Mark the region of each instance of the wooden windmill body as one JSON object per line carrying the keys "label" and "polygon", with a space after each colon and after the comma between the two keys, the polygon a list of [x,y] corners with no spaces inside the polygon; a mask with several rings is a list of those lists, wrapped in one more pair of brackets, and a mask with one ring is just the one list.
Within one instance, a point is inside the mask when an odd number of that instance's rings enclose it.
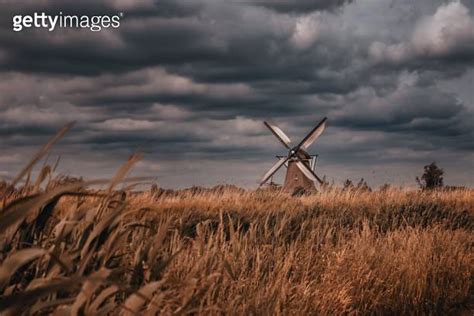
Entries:
{"label": "wooden windmill body", "polygon": [[283,166],[287,166],[287,170],[282,190],[288,193],[293,193],[298,190],[303,190],[307,192],[312,192],[316,190],[315,183],[316,182],[322,183],[322,181],[314,172],[314,168],[317,156],[308,154],[306,150],[320,135],[325,128],[327,118],[325,118],[297,145],[291,148],[291,141],[286,135],[276,124],[272,123],[264,122],[265,124],[280,141],[289,151],[288,155],[284,156],[277,156],[278,161],[263,177],[260,182],[260,186],[264,184]]}
{"label": "wooden windmill body", "polygon": [[302,189],[309,192],[315,191],[315,183],[301,172],[296,163],[296,161],[289,161],[287,170],[284,182],[282,189],[283,191],[288,193],[292,193],[299,189]]}

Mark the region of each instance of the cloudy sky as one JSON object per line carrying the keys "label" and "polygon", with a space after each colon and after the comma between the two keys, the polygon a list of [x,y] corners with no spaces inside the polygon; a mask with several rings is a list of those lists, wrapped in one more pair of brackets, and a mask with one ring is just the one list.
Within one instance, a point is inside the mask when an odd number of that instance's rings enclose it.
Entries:
{"label": "cloudy sky", "polygon": [[[364,178],[373,186],[388,182],[412,187],[424,164],[435,161],[446,171],[446,183],[454,185],[472,185],[474,181],[474,1],[410,0],[275,0],[152,0],[54,1],[24,1],[0,0],[0,177],[8,179],[17,173],[35,151],[64,123],[75,119],[76,126],[55,148],[49,160],[61,155],[60,172],[91,178],[109,176],[136,150],[144,151],[145,157],[134,170],[134,175],[154,175],[160,185],[167,187],[229,183],[251,187],[275,161],[274,154],[284,154],[285,150],[261,122],[271,118],[296,142],[326,115],[329,119],[327,129],[309,151],[320,155],[317,173],[335,181]],[[70,29],[12,31],[13,15],[41,12],[59,13],[84,15],[123,14],[120,28],[97,31]]]}

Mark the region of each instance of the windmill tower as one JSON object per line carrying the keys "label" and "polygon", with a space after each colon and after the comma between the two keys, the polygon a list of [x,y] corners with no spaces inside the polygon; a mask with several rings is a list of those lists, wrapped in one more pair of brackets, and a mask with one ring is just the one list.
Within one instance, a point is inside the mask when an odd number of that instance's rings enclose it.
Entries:
{"label": "windmill tower", "polygon": [[325,129],[327,118],[324,118],[321,122],[312,129],[296,146],[292,146],[290,138],[274,123],[264,122],[264,123],[289,152],[286,156],[277,156],[278,161],[263,177],[260,182],[260,186],[264,184],[284,165],[287,166],[287,170],[282,190],[285,192],[293,193],[297,188],[302,188],[307,191],[315,191],[315,182],[323,183],[321,179],[314,173],[315,160],[317,156],[308,154],[307,150],[321,134]]}

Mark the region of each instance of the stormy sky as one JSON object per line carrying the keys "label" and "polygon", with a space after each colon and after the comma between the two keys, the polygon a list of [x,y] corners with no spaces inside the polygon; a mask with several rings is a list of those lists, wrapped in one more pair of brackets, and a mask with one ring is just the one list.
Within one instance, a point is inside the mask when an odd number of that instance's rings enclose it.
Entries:
{"label": "stormy sky", "polygon": [[[261,176],[275,161],[274,155],[286,152],[261,122],[266,119],[274,120],[296,143],[326,115],[329,119],[327,129],[309,151],[320,155],[316,173],[340,184],[346,178],[357,180],[364,177],[373,187],[385,183],[415,186],[415,176],[421,174],[423,165],[435,160],[445,171],[447,184],[472,186],[474,178],[474,1],[408,0],[316,0],[282,1],[179,0],[25,1],[0,0],[0,178],[12,178],[50,136],[66,122],[74,120],[77,125],[55,147],[48,159],[52,164],[60,154],[59,172],[91,178],[108,177],[136,150],[145,152],[132,174],[154,176],[158,184],[165,187],[179,187],[225,183],[254,187]],[[18,33],[12,30],[12,16],[44,12],[55,15],[60,11],[65,14],[86,15],[123,14],[119,28],[92,32],[86,29],[26,29]]]}

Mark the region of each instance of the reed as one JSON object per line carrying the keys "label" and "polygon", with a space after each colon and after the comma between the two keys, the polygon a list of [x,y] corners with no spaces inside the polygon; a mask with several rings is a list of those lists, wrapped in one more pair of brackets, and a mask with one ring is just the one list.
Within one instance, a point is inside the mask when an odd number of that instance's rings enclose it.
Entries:
{"label": "reed", "polygon": [[[125,174],[141,156],[133,155],[111,180],[86,181],[63,176],[51,177],[51,168],[45,166],[33,185],[15,186],[8,184],[0,185],[0,196],[4,205],[0,211],[0,312],[7,315],[54,313],[58,315],[223,314],[473,314],[474,238],[474,195],[472,190],[426,191],[385,190],[370,192],[346,191],[336,188],[305,196],[293,197],[274,190],[244,190],[229,186],[211,189],[197,188],[176,191],[152,189],[135,193],[122,183],[128,180]],[[21,179],[35,165],[30,163],[16,178]],[[91,188],[99,184],[103,189]]]}

